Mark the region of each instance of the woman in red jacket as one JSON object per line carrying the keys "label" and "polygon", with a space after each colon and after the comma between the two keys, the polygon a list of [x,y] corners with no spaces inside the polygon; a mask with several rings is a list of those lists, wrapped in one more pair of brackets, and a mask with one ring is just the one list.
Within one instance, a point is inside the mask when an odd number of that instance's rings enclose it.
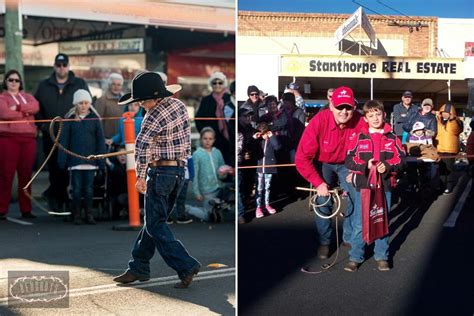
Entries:
{"label": "woman in red jacket", "polygon": [[[34,114],[38,112],[39,108],[39,103],[33,96],[24,92],[22,80],[19,72],[15,70],[10,70],[5,74],[3,84],[3,91],[0,95],[0,148],[2,148],[2,153],[0,156],[0,220],[4,220],[8,211],[9,204],[11,197],[12,184],[15,172],[18,172],[18,187],[19,205],[23,218],[33,218],[37,217],[31,213],[32,209],[31,201],[23,191],[22,188],[27,184],[30,179],[36,156],[36,135],[37,131],[34,122]],[[8,121],[25,121],[21,123],[11,123]]]}

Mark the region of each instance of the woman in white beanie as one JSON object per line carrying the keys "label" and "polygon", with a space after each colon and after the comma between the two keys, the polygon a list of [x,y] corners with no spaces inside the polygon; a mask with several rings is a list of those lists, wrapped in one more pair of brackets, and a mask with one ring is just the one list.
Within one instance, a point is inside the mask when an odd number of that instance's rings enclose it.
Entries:
{"label": "woman in white beanie", "polygon": [[[73,95],[74,111],[70,118],[76,119],[65,123],[59,140],[62,146],[80,155],[85,156],[101,154],[105,153],[105,142],[103,130],[97,115],[91,109],[92,98],[89,92],[80,88]],[[85,211],[85,220],[87,224],[96,224],[91,212],[93,199],[93,181],[96,170],[105,170],[105,165],[103,160],[86,161],[67,154],[63,151],[58,152],[58,164],[61,169],[69,168],[73,199],[72,203],[74,224],[78,225],[82,223],[81,212],[81,200],[84,199]]]}
{"label": "woman in white beanie", "polygon": [[208,82],[212,90],[212,93],[202,99],[199,107],[195,116],[197,118],[220,118],[223,120],[196,120],[194,124],[200,133],[204,127],[211,127],[216,133],[214,146],[222,152],[224,156],[225,163],[229,165],[235,165],[235,158],[230,153],[230,146],[234,146],[224,119],[224,105],[230,101],[230,95],[227,91],[227,86],[228,82],[226,76],[221,72],[217,71],[210,75]]}

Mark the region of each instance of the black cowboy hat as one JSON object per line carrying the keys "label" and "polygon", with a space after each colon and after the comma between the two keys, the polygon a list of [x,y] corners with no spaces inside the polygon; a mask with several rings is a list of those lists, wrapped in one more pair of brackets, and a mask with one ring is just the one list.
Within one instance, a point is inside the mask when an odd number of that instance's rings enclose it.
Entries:
{"label": "black cowboy hat", "polygon": [[118,103],[120,105],[127,105],[127,104],[139,101],[169,97],[181,90],[181,86],[176,84],[172,85],[165,86],[161,77],[158,73],[152,72],[142,72],[135,77],[132,81],[131,93],[127,93],[121,97]]}

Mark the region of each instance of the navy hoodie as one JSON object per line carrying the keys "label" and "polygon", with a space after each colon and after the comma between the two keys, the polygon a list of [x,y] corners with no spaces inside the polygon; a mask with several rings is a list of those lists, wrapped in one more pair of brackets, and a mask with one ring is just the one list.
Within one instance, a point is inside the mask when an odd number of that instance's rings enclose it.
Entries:
{"label": "navy hoodie", "polygon": [[[59,141],[62,146],[71,151],[80,155],[85,156],[101,154],[105,154],[105,142],[103,130],[101,124],[96,115],[91,111],[85,118],[78,121],[65,121],[63,129]],[[96,165],[101,169],[105,169],[104,160],[102,159],[88,161],[66,154],[63,150],[59,150],[58,155],[58,164],[61,169],[65,169],[67,167],[71,167],[82,164]],[[74,113],[70,118],[72,119],[78,117]],[[95,120],[88,120],[93,118]]]}

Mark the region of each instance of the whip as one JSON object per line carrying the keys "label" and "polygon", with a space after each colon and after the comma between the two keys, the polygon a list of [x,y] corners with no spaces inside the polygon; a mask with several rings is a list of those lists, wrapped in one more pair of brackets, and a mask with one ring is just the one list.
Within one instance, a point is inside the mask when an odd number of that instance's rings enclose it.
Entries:
{"label": "whip", "polygon": [[[59,116],[55,116],[51,121],[49,127],[49,134],[53,142],[53,146],[44,161],[30,180],[25,186],[23,190],[25,194],[40,210],[49,214],[50,215],[68,216],[71,215],[71,212],[54,212],[47,209],[40,203],[31,195],[29,194],[28,189],[39,174],[44,168],[51,157],[54,151],[57,147],[62,150],[67,154],[87,161],[106,158],[120,155],[124,155],[129,153],[133,153],[133,150],[115,152],[106,154],[83,156],[73,152],[69,150],[64,147],[59,143],[59,139],[61,135],[64,123],[63,118]],[[59,126],[57,135],[55,135],[54,130],[54,126],[56,122],[59,122]]]}
{"label": "whip", "polygon": [[[329,264],[325,264],[321,266],[321,270],[317,271],[312,271],[305,267],[301,268],[301,272],[312,274],[319,274],[327,271],[334,266],[338,259],[339,251],[338,219],[337,215],[344,216],[340,211],[341,207],[341,200],[342,188],[335,188],[329,191],[330,194],[324,202],[320,204],[316,203],[319,196],[315,188],[296,187],[297,190],[306,191],[310,191],[310,198],[309,203],[310,209],[312,209],[317,216],[324,219],[330,219],[335,217],[336,233],[336,255],[333,261]],[[324,214],[319,211],[319,208],[327,205],[331,200],[333,201],[332,212],[328,215]]]}

